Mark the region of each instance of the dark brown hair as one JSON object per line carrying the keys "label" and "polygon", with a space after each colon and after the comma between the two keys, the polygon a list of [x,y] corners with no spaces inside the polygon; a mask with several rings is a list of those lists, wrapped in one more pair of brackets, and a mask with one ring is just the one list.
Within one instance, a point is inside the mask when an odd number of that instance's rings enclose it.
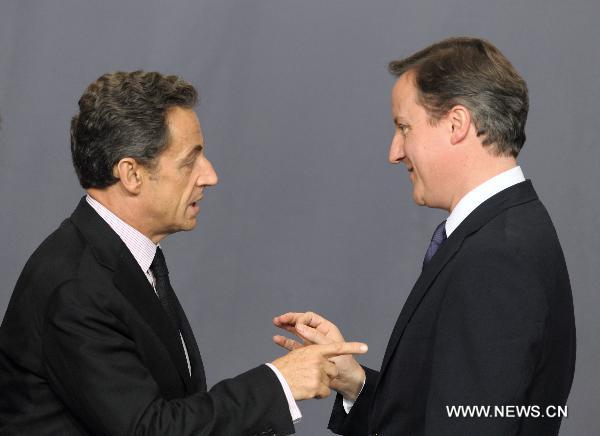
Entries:
{"label": "dark brown hair", "polygon": [[433,124],[438,121],[456,105],[464,105],[470,111],[478,136],[483,136],[482,143],[487,146],[494,145],[496,154],[517,156],[525,142],[526,136],[524,131],[528,112],[528,92],[526,83],[507,59],[497,48],[487,41],[481,39],[466,37],[455,37],[438,42],[404,59],[392,61],[389,65],[389,71],[397,77],[410,71],[415,73],[415,82],[419,97],[419,102],[427,111]]}
{"label": "dark brown hair", "polygon": [[155,160],[168,144],[168,130],[166,122],[166,112],[173,107],[193,108],[197,100],[197,92],[193,86],[179,77],[172,75],[166,76],[156,72],[133,71],[135,72],[117,72],[105,74],[89,85],[79,100],[79,112],[71,120],[71,146],[72,160],[82,188],[103,188],[114,184],[117,180],[112,173],[113,166],[125,157],[131,157],[141,164],[151,169],[155,167]]}

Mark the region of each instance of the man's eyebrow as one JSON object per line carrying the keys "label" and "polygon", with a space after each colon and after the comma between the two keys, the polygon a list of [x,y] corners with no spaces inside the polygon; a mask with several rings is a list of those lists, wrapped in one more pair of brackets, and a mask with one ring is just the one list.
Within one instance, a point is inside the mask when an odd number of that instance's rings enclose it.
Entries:
{"label": "man's eyebrow", "polygon": [[196,156],[202,152],[204,148],[203,144],[199,144],[195,146],[194,147],[194,148],[187,153],[180,161],[184,163],[187,162],[192,158]]}
{"label": "man's eyebrow", "polygon": [[402,117],[396,116],[393,120],[395,125],[397,125],[406,124],[406,123]]}
{"label": "man's eyebrow", "polygon": [[192,155],[196,155],[202,152],[204,148],[204,145],[202,144],[198,144],[188,153],[186,157],[191,157]]}

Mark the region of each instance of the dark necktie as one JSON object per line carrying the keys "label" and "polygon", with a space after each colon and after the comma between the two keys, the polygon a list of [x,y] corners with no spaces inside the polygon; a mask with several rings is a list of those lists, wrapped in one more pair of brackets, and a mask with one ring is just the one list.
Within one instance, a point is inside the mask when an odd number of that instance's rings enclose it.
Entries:
{"label": "dark necktie", "polygon": [[446,221],[445,220],[437,226],[432,237],[431,241],[424,258],[423,265],[424,267],[428,263],[438,250],[442,243],[446,240],[446,236],[445,225]]}
{"label": "dark necktie", "polygon": [[168,270],[164,256],[160,247],[157,247],[154,259],[151,264],[150,268],[155,278],[155,288],[161,304],[176,330],[179,332],[181,331],[181,323],[176,310],[176,297],[170,283]]}

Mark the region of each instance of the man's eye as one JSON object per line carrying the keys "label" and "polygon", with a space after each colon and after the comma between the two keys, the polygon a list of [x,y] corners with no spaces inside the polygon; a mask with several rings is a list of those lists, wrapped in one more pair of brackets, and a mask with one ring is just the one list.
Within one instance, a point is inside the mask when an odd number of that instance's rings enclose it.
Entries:
{"label": "man's eye", "polygon": [[402,134],[402,135],[406,136],[409,130],[409,126],[401,124],[398,124],[398,128]]}
{"label": "man's eye", "polygon": [[194,165],[194,161],[187,161],[182,164],[182,168],[189,169]]}

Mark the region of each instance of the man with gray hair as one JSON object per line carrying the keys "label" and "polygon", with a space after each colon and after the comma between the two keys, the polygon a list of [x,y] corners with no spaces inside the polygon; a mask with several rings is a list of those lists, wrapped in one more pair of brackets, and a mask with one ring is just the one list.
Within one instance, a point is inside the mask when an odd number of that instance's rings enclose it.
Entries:
{"label": "man with gray hair", "polygon": [[[574,375],[576,342],[572,295],[565,260],[551,219],[516,160],[524,143],[528,101],[527,84],[497,48],[485,40],[463,37],[444,40],[390,65],[390,71],[397,79],[392,91],[392,117],[396,130],[389,149],[389,162],[406,166],[417,204],[449,211],[449,217],[436,228],[423,262],[422,270],[397,319],[379,371],[361,367],[350,355],[334,358],[340,372],[332,386],[338,393],[328,428],[346,436],[447,435],[536,435],[557,435]],[[306,344],[344,341],[338,327],[315,313],[288,313],[275,318],[273,323],[299,336]],[[274,340],[286,349],[299,349],[304,345],[279,335]]]}
{"label": "man with gray hair", "polygon": [[73,213],[31,256],[18,280],[0,329],[0,435],[51,435],[159,435],[163,436],[236,435],[286,435],[294,432],[293,422],[301,416],[295,401],[330,395],[329,384],[338,372],[328,358],[347,353],[364,353],[367,345],[358,343],[326,344],[295,351],[207,389],[200,352],[189,323],[170,284],[168,267],[159,242],[170,233],[194,229],[205,189],[217,183],[217,174],[205,154],[205,141],[193,107],[198,99],[194,87],[178,77],[138,71],[105,74],[90,85],[79,101],[79,112],[71,122],[71,147],[73,163],[81,185],[87,192]]}

